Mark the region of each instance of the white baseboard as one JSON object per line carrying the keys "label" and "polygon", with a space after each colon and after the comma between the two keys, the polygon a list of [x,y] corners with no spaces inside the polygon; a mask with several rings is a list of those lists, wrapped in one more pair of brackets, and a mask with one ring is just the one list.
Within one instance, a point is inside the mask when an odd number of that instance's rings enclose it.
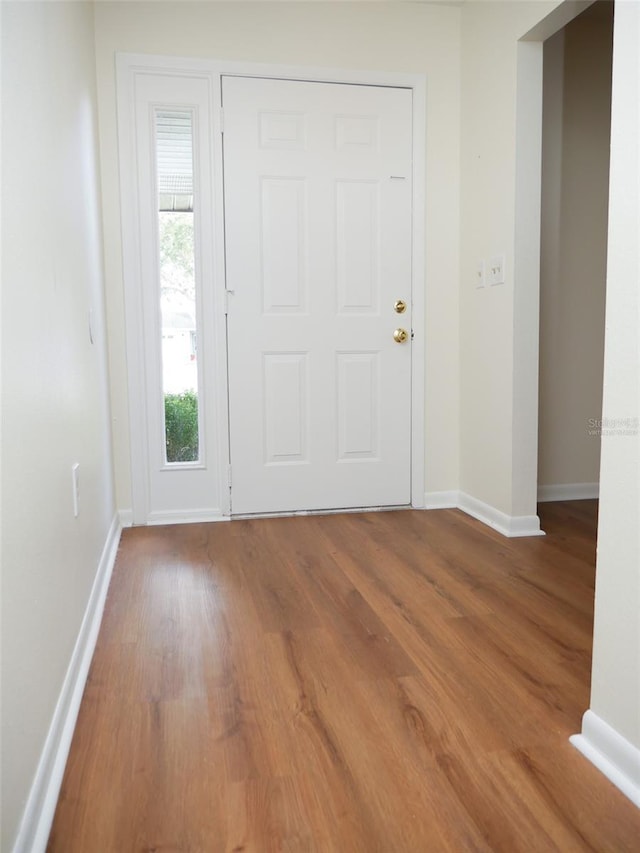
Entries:
{"label": "white baseboard", "polygon": [[120,538],[121,528],[120,519],[116,514],[109,529],[76,643],[71,658],[25,808],[12,853],[41,853],[46,848],[79,709],[101,622],[105,601]]}
{"label": "white baseboard", "polygon": [[546,535],[540,529],[540,521],[537,515],[525,516],[509,516],[492,506],[464,493],[460,493],[458,506],[463,511],[480,521],[486,524],[509,538]]}
{"label": "white baseboard", "polygon": [[120,524],[123,529],[133,527],[133,511],[130,509],[118,509],[118,515],[120,522]]}
{"label": "white baseboard", "polygon": [[481,501],[463,492],[453,491],[438,491],[425,493],[425,509],[429,510],[434,509],[457,508],[510,538],[516,537],[539,536],[546,535],[540,529],[540,522],[537,515],[512,517]]}
{"label": "white baseboard", "polygon": [[570,737],[570,742],[640,809],[640,749],[633,745],[591,710],[587,710],[583,716],[582,733]]}
{"label": "white baseboard", "polygon": [[459,499],[460,493],[456,490],[452,491],[442,491],[426,492],[424,498],[424,509],[430,509],[459,508]]}
{"label": "white baseboard", "polygon": [[599,498],[599,483],[580,483],[548,485],[540,485],[538,488],[538,502],[564,501],[587,499],[595,499]]}

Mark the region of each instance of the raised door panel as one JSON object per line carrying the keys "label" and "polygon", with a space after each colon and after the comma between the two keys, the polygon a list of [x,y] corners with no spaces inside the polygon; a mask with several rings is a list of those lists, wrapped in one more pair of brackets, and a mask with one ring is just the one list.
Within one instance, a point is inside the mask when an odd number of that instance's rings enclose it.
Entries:
{"label": "raised door panel", "polygon": [[379,353],[371,352],[365,353],[343,352],[336,355],[336,375],[337,403],[336,407],[338,446],[338,460],[342,462],[358,460],[376,460],[379,454],[380,413],[380,388]]}
{"label": "raised door panel", "polygon": [[306,353],[263,353],[263,379],[262,383],[263,409],[264,463],[268,465],[299,463],[306,463],[309,442],[308,429],[308,374]]}
{"label": "raised door panel", "polygon": [[263,301],[264,313],[305,312],[307,299],[307,266],[305,226],[306,182],[301,178],[262,177],[260,182],[261,232],[261,245]]}
{"label": "raised door panel", "polygon": [[336,185],[336,244],[338,307],[339,313],[377,313],[379,309],[380,241],[379,237],[380,217],[380,199],[378,181],[339,181]]}

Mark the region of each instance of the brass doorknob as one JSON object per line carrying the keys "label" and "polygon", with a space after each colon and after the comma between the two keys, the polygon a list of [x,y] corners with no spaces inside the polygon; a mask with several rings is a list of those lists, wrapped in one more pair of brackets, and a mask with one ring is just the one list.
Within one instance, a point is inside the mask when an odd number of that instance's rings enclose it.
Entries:
{"label": "brass doorknob", "polygon": [[396,313],[400,314],[405,312],[407,306],[405,302],[402,300],[397,300],[394,305],[394,309]]}
{"label": "brass doorknob", "polygon": [[408,333],[404,328],[398,328],[394,331],[393,336],[394,340],[398,343],[404,343],[408,337]]}

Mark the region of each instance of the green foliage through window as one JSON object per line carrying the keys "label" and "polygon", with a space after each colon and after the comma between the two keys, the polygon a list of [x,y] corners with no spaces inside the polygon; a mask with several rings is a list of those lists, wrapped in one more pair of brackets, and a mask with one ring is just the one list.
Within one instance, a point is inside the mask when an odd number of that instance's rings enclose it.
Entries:
{"label": "green foliage through window", "polygon": [[159,216],[159,243],[160,255],[161,287],[163,293],[177,292],[195,301],[194,252],[194,218],[192,213],[170,213],[162,212]]}
{"label": "green foliage through window", "polygon": [[168,463],[198,461],[199,456],[198,437],[198,398],[196,392],[191,389],[179,394],[164,394],[165,414],[166,446],[166,457]]}

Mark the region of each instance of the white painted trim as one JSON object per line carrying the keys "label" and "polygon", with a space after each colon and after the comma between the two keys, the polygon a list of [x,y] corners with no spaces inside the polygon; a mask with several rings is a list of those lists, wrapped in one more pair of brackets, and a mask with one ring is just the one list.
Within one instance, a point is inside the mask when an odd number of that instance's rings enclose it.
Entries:
{"label": "white painted trim", "polygon": [[[214,96],[213,111],[214,169],[216,186],[221,178],[222,144],[217,125],[220,105],[220,77],[225,76],[246,76],[406,88],[411,89],[413,114],[412,279],[413,323],[411,400],[411,500],[413,508],[422,508],[424,496],[425,426],[425,326],[426,130],[426,76],[422,74],[241,62],[120,53],[116,55],[119,149],[128,152],[128,165],[135,163],[132,82],[135,73],[163,73],[186,76],[202,75],[211,78]],[[132,494],[134,523],[176,523],[153,521],[149,510],[148,479],[145,460],[146,418],[130,403],[143,398],[145,384],[140,336],[138,330],[142,310],[136,282],[139,278],[138,219],[137,196],[131,203],[122,205],[123,268],[125,291],[127,350],[130,354],[128,371],[130,410]],[[221,404],[219,430],[219,469],[222,477],[228,458],[228,433],[220,427],[226,415]],[[135,186],[135,175],[121,167],[121,198],[129,198],[128,187]],[[216,354],[219,367],[218,378],[227,375],[226,352]],[[219,259],[214,278],[224,277],[223,252],[217,252]],[[217,193],[215,214],[217,229],[221,220],[221,193]],[[228,493],[221,482],[220,494],[224,499]]]}
{"label": "white painted trim", "polygon": [[411,429],[411,502],[413,508],[423,508],[425,482],[425,381],[426,359],[426,261],[425,257],[426,239],[426,158],[427,154],[426,131],[426,77],[416,75],[412,81],[413,150],[412,245],[412,326]]}
{"label": "white painted trim", "polygon": [[593,483],[582,483],[543,485],[538,486],[538,502],[563,501],[587,499],[595,499],[599,498],[599,482]]}
{"label": "white painted trim", "polygon": [[108,588],[115,560],[121,532],[120,521],[116,513],[109,529],[83,619],[32,784],[13,849],[13,853],[40,853],[46,848],[79,709],[101,622]]}
{"label": "white painted trim", "polygon": [[137,161],[134,130],[136,125],[133,75],[127,65],[116,61],[116,86],[119,168],[121,201],[120,205],[125,319],[125,339],[126,349],[129,422],[129,452],[131,471],[132,521],[139,523],[145,523],[149,504],[148,481],[146,454],[147,425],[145,408],[140,405],[133,405],[134,401],[144,400],[145,385],[143,336],[140,332],[142,313],[142,291],[138,284],[142,277],[139,241],[140,221],[137,187],[136,165]]}
{"label": "white painted trim", "polygon": [[118,515],[120,523],[122,529],[129,528],[133,526],[133,512],[130,508],[128,509],[122,509],[118,510]]}
{"label": "white painted trim", "polygon": [[537,514],[528,516],[521,516],[507,517],[509,519],[505,535],[510,538],[516,538],[536,536],[546,536],[545,532],[540,527],[540,520]]}
{"label": "white painted trim", "polygon": [[464,512],[491,527],[509,538],[546,535],[540,529],[540,521],[537,515],[525,516],[509,516],[496,508],[464,493],[460,493],[458,506]]}
{"label": "white painted trim", "polygon": [[169,511],[154,511],[149,513],[146,524],[150,525],[163,525],[229,521],[231,516],[223,514],[220,510],[211,510],[206,508],[198,510],[188,510],[183,512]]}
{"label": "white painted trim", "polygon": [[640,809],[640,749],[632,744],[590,709],[583,715],[582,732],[570,738],[570,742]]}
{"label": "white painted trim", "polygon": [[483,502],[465,493],[454,490],[449,491],[438,491],[425,493],[424,500],[424,507],[428,510],[434,509],[457,508],[509,538],[546,535],[540,529],[540,521],[538,516],[510,516]]}
{"label": "white painted trim", "polygon": [[431,509],[459,508],[460,493],[456,490],[451,491],[442,491],[426,492],[424,496],[424,509]]}
{"label": "white painted trim", "polygon": [[168,56],[153,54],[117,53],[115,62],[119,68],[155,73],[165,71],[171,73],[192,75],[193,73],[258,77],[367,85],[413,88],[420,84],[424,85],[425,75],[411,72],[395,72],[376,70],[360,70],[331,67],[262,63],[232,60],[223,60]]}

